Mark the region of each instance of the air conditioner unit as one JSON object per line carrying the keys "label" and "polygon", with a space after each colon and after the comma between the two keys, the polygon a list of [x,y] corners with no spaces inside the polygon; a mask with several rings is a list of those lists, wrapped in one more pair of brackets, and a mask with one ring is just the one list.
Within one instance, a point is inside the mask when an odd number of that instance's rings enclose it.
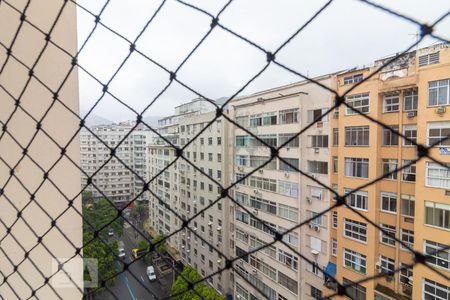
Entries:
{"label": "air conditioner unit", "polygon": [[256,209],[254,209],[253,212],[254,215],[258,215],[258,210]]}
{"label": "air conditioner unit", "polygon": [[223,227],[219,226],[217,227],[217,231],[219,231],[223,229],[221,228]]}
{"label": "air conditioner unit", "polygon": [[284,175],[285,178],[289,178],[289,173],[287,172],[285,172]]}
{"label": "air conditioner unit", "polygon": [[193,231],[196,231],[198,229],[195,227],[194,226]]}
{"label": "air conditioner unit", "polygon": [[318,255],[319,253],[319,251],[315,249],[312,249],[311,252],[313,255]]}
{"label": "air conditioner unit", "polygon": [[310,229],[314,228],[315,225],[313,223],[309,223],[309,228],[312,228]]}
{"label": "air conditioner unit", "polygon": [[415,111],[411,111],[407,112],[407,118],[412,118],[416,116],[417,114],[417,112]]}
{"label": "air conditioner unit", "polygon": [[317,224],[314,228],[314,229],[316,232],[320,232],[320,228]]}
{"label": "air conditioner unit", "polygon": [[263,173],[263,169],[259,169],[258,171],[261,175]]}
{"label": "air conditioner unit", "polygon": [[238,190],[239,189],[239,185],[235,185],[235,189]]}
{"label": "air conditioner unit", "polygon": [[256,189],[253,190],[254,194],[258,194],[260,192]]}
{"label": "air conditioner unit", "polygon": [[319,153],[319,151],[320,151],[318,147],[315,147],[314,150],[315,153]]}
{"label": "air conditioner unit", "polygon": [[445,113],[446,111],[446,107],[444,106],[439,106],[441,107],[437,107],[435,110],[435,113],[441,115]]}
{"label": "air conditioner unit", "polygon": [[312,198],[308,197],[306,197],[307,202],[310,204],[312,203]]}
{"label": "air conditioner unit", "polygon": [[251,271],[255,274],[259,273],[258,272],[256,268],[255,268]]}
{"label": "air conditioner unit", "polygon": [[381,266],[381,261],[380,263],[379,261],[375,263],[375,268],[378,270],[380,270]]}
{"label": "air conditioner unit", "polygon": [[237,167],[238,171],[242,171],[243,169],[243,167],[241,166],[239,166]]}
{"label": "air conditioner unit", "polygon": [[213,222],[208,222],[208,226],[212,226]]}

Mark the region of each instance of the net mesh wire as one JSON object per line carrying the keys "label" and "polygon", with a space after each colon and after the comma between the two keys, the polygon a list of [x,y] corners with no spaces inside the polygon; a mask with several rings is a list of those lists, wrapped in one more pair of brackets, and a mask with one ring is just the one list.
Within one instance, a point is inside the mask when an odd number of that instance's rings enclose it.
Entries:
{"label": "net mesh wire", "polygon": [[[52,278],[71,260],[78,257],[83,258],[83,248],[97,239],[109,246],[99,233],[110,226],[116,219],[121,219],[139,233],[140,237],[150,244],[149,252],[158,252],[158,245],[185,229],[217,252],[224,262],[222,267],[194,282],[182,276],[178,269],[174,267],[174,271],[189,283],[186,290],[170,296],[175,297],[192,290],[199,298],[205,299],[194,287],[197,283],[203,282],[227,270],[235,269],[234,275],[240,277],[260,293],[259,297],[268,297],[259,287],[236,269],[236,262],[276,243],[281,243],[307,263],[314,263],[284,240],[283,236],[338,207],[344,207],[393,239],[414,255],[414,263],[402,266],[387,274],[376,274],[355,282],[345,284],[334,278],[336,285],[336,292],[324,296],[328,299],[340,295],[350,296],[348,288],[381,277],[392,275],[420,263],[449,281],[449,275],[427,264],[427,258],[437,253],[426,254],[416,251],[409,245],[351,206],[345,201],[346,197],[412,165],[422,159],[426,158],[446,168],[446,164],[429,155],[429,149],[438,144],[428,146],[420,144],[377,119],[356,110],[358,114],[416,146],[417,158],[344,194],[339,194],[335,190],[319,181],[304,170],[298,168],[279,156],[279,150],[316,124],[317,120],[303,128],[283,144],[273,148],[248,129],[241,126],[224,113],[224,107],[236,97],[271,65],[275,65],[295,75],[300,79],[316,84],[334,95],[334,105],[323,113],[322,118],[333,112],[335,108],[342,106],[351,107],[345,101],[345,97],[359,86],[418,45],[427,36],[448,44],[447,39],[434,33],[436,27],[450,15],[449,10],[431,24],[427,24],[388,8],[370,1],[360,0],[363,4],[417,26],[420,33],[417,40],[401,52],[386,61],[361,81],[355,84],[342,94],[278,61],[277,54],[284,48],[329,7],[332,1],[328,1],[294,32],[274,52],[266,49],[220,22],[220,17],[233,1],[228,1],[216,16],[197,6],[180,0],[175,0],[179,4],[211,18],[210,29],[197,43],[176,69],[171,70],[141,51],[136,45],[142,34],[152,26],[152,22],[167,2],[163,0],[134,40],[124,36],[101,21],[103,13],[111,1],[106,1],[97,15],[75,1],[61,1],[60,8],[49,30],[45,31],[25,17],[32,1],[28,0],[23,9],[18,9],[13,1],[1,0],[0,4],[15,11],[20,21],[10,45],[0,41],[0,47],[7,55],[0,69],[0,77],[11,60],[21,65],[28,70],[29,76],[18,97],[14,96],[8,87],[1,83],[0,87],[9,98],[1,100],[15,102],[15,108],[5,120],[0,121],[2,127],[0,140],[8,136],[23,150],[15,165],[11,165],[1,156],[0,161],[10,170],[9,175],[0,188],[0,196],[15,209],[16,217],[13,223],[7,224],[5,220],[0,221],[7,233],[0,238],[0,242],[8,238],[14,239],[26,255],[18,262],[9,259],[6,249],[0,249],[13,268],[13,272],[1,274],[0,286],[8,286],[15,295],[20,298],[13,283],[9,280],[13,274],[18,275],[29,288],[29,298],[38,298],[38,290],[48,286],[53,292],[55,298],[63,299],[58,290],[50,284]],[[74,212],[84,219],[82,212],[73,205],[75,200],[86,190],[87,186],[93,186],[102,196],[113,204],[106,194],[91,179],[113,158],[119,162],[143,183],[143,190],[127,203],[133,204],[139,196],[148,191],[155,199],[162,200],[159,195],[150,189],[150,184],[165,171],[181,160],[203,175],[220,188],[220,196],[195,214],[188,218],[183,218],[180,213],[164,201],[160,201],[180,222],[181,226],[154,244],[148,234],[124,217],[124,208],[117,208],[117,216],[99,229],[90,224],[94,233],[91,239],[83,241],[82,247],[76,246],[58,226],[58,220],[70,211]],[[310,218],[303,220],[291,228],[281,231],[276,230],[235,199],[230,192],[232,188],[268,164],[274,159],[278,159],[292,169],[313,181],[331,193],[336,201],[331,203],[329,208]],[[221,106],[186,83],[177,78],[177,73],[217,27],[258,50],[266,59],[265,66],[246,82]],[[201,169],[185,155],[185,150],[204,132],[215,122],[219,117],[239,128],[270,149],[270,159],[227,187],[223,185]],[[179,84],[217,107],[215,117],[187,143],[182,147],[174,144],[145,122],[143,116],[174,82]],[[192,221],[202,213],[209,210],[223,199],[239,208],[261,223],[273,236],[273,241],[236,256],[228,257],[224,254],[204,236],[193,230]],[[138,112],[128,105],[126,99],[121,99],[107,88],[127,62],[133,52],[167,73],[168,82],[147,105],[143,111]],[[116,151],[138,126],[143,126],[157,135],[176,151],[175,158],[154,177],[147,181],[117,155]],[[77,61],[78,57],[89,42],[95,32],[101,26],[117,38],[129,44],[129,52],[109,80],[103,82]],[[86,125],[86,120],[107,94],[136,115],[136,122],[129,132],[114,147],[109,145]],[[91,16],[96,23],[74,56],[52,39],[52,35],[63,13],[69,5],[73,5]],[[71,73],[77,69],[90,77],[102,86],[101,95],[82,119],[76,111],[66,105],[59,95]],[[69,145],[77,139],[82,128],[91,134],[110,151],[110,155],[100,168],[90,175],[85,172],[74,159],[66,153]],[[73,254],[60,264],[60,269],[49,276],[45,275],[30,255],[36,247],[41,246],[54,258],[58,258],[43,241],[46,235],[56,230],[73,246]],[[71,66],[67,75],[57,88],[51,87],[45,80],[38,77],[34,71],[49,44],[55,47],[63,54],[71,58]],[[72,136],[67,144],[60,144],[47,132],[42,123],[57,102],[80,121],[77,131],[65,133]],[[58,186],[51,177],[52,171],[62,158],[66,158],[87,177],[87,185],[81,189],[76,197],[70,198]],[[41,34],[45,42],[38,56],[33,64],[27,64],[15,54],[15,42],[25,23]],[[45,113],[38,120],[21,102],[21,98],[29,86],[32,78],[52,95],[51,104],[45,108]],[[39,132],[48,137],[60,150],[60,155],[48,169],[43,168],[29,153],[29,149]],[[67,208],[56,217],[52,216],[36,200],[36,194],[45,182],[50,183],[67,200]],[[36,123],[36,130],[27,144],[19,142],[8,128],[8,124],[18,111],[22,111]],[[85,297],[95,294],[98,289],[103,289],[113,297],[119,299],[106,283],[110,279],[114,278],[125,272],[135,278],[154,298],[159,298],[152,290],[138,279],[136,274],[130,271],[130,266],[143,258],[142,256],[128,263],[121,261],[122,267],[109,278],[99,278],[99,288],[84,290],[71,279],[74,284]],[[31,160],[42,173],[43,178],[37,189],[31,191],[15,173],[15,169],[25,157]],[[38,234],[29,223],[24,213],[32,202],[51,220],[51,227],[42,234]],[[21,219],[37,238],[37,244],[27,250],[10,231]],[[30,196],[29,202],[21,208],[16,207],[11,196],[7,194],[7,187],[13,177]],[[28,283],[19,267],[26,262],[31,263],[41,278],[41,285],[37,288]],[[325,274],[323,268],[319,267],[319,272]],[[450,248],[448,244],[442,251]],[[169,258],[162,256],[165,261]]]}

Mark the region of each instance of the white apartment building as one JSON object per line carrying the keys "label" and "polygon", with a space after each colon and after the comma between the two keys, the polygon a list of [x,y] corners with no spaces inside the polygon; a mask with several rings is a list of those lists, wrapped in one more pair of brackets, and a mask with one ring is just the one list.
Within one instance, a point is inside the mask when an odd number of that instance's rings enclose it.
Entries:
{"label": "white apartment building", "polygon": [[[328,217],[326,213],[309,224],[294,230],[283,237],[284,241],[315,264],[308,263],[283,244],[279,242],[238,261],[231,277],[234,287],[234,295],[239,299],[262,299],[266,297],[272,300],[311,299],[320,295],[323,284],[323,276],[318,267],[324,268],[328,261],[329,246]],[[301,221],[314,216],[329,207],[329,192],[309,178],[303,176],[281,161],[277,159],[272,161],[233,188],[234,199],[274,229],[282,232],[295,226]],[[330,107],[331,94],[326,90],[312,83],[300,82],[265,91],[237,99],[230,103],[229,110],[230,117],[272,147],[279,147],[315,120]],[[329,119],[325,117],[280,150],[278,154],[292,165],[303,171],[307,172],[325,185],[329,187]],[[238,127],[230,124],[229,140],[230,158],[234,160],[234,164],[230,164],[227,173],[233,182],[269,160],[271,153],[270,149]],[[253,249],[273,241],[273,235],[268,228],[237,205],[230,204],[230,210],[235,214],[231,218],[230,245],[235,255],[241,255]],[[332,74],[315,78],[326,86],[332,86]],[[261,293],[245,281],[244,276],[263,293]]]}
{"label": "white apartment building", "polygon": [[[202,240],[187,229],[170,238],[169,245],[173,248],[184,264],[188,264],[197,269],[198,273],[205,277],[223,267],[225,257],[219,255],[215,248],[228,257],[229,243],[228,235],[229,229],[227,200],[223,198],[203,212],[200,211],[218,199],[221,191],[217,183],[227,186],[224,174],[225,167],[228,159],[227,152],[227,126],[222,118],[215,121],[208,126],[209,122],[215,117],[215,106],[204,100],[196,99],[175,108],[177,114],[160,120],[159,133],[176,146],[181,148],[190,143],[183,152],[184,156],[192,163],[209,176],[203,175],[184,159],[179,159],[153,181],[150,188],[161,198],[150,197],[150,225],[155,233],[168,234],[177,230],[181,227],[181,221],[166,206],[170,205],[183,219],[188,219],[198,214],[188,226],[204,239]],[[156,138],[154,145],[149,146],[149,173],[152,178],[159,173],[176,158],[174,148],[164,142],[161,138]],[[229,293],[228,276],[226,271],[209,279],[208,283],[221,293]],[[204,127],[208,127],[200,136],[196,137]]]}
{"label": "white apartment building", "polygon": [[[142,191],[143,183],[140,179],[131,172],[130,168],[147,181],[148,180],[146,162],[146,145],[152,140],[152,133],[141,126],[132,131],[117,149],[116,154],[117,158],[112,158],[108,163],[104,164],[110,157],[111,149],[117,146],[133,127],[133,122],[118,123],[120,124],[100,125],[94,126],[90,129],[94,134],[83,128],[80,133],[81,153],[81,168],[90,176],[98,171],[92,179],[92,183],[96,185],[98,189],[91,185],[86,188],[86,191],[91,191],[94,197],[102,197],[101,191],[112,201],[120,203],[124,203],[130,201]],[[87,183],[87,176],[81,173],[81,187],[84,188]],[[145,193],[139,196],[138,200],[147,200],[149,194]],[[118,157],[122,162],[117,159]]]}

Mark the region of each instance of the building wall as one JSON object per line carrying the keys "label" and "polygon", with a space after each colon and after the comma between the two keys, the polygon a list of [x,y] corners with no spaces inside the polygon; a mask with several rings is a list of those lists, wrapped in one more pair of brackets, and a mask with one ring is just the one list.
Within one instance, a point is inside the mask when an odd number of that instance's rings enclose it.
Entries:
{"label": "building wall", "polygon": [[[75,252],[74,247],[82,247],[82,220],[72,208],[67,211],[57,220],[57,226],[66,238],[56,228],[50,229],[51,221],[46,212],[54,219],[67,208],[68,203],[66,197],[75,200],[72,206],[81,212],[81,198],[76,196],[79,191],[80,179],[78,167],[74,165],[66,158],[62,158],[49,173],[49,178],[64,192],[65,196],[61,195],[47,179],[39,189],[39,185],[43,180],[43,172],[27,157],[21,160],[22,150],[8,134],[1,134],[0,145],[0,185],[5,192],[0,197],[0,220],[4,223],[0,227],[0,235],[2,239],[0,262],[0,271],[3,277],[13,272],[12,263],[17,264],[23,260],[17,271],[9,277],[7,283],[0,286],[0,294],[3,299],[31,298],[31,289],[38,289],[44,282],[43,276],[47,277],[56,272],[51,255],[66,259],[73,256]],[[36,123],[20,108],[15,110],[14,102],[2,88],[0,92],[0,122],[4,123],[13,115],[8,125],[8,130],[16,140],[24,146],[31,140],[36,131]],[[36,76],[54,90],[62,83],[65,76],[69,73],[71,58],[49,44],[33,71]],[[65,145],[77,130],[79,125],[79,118],[59,104],[55,104],[42,123],[42,127],[59,145]],[[12,54],[31,68],[45,44],[43,35],[25,23],[18,33],[16,41],[12,49]],[[29,78],[27,69],[12,57],[6,62],[6,51],[1,50],[0,55],[0,65],[6,65],[0,75],[0,85],[15,97],[19,97]],[[75,54],[77,49],[76,30],[76,10],[74,5],[67,3],[51,37],[54,41],[71,54]],[[52,94],[32,77],[21,99],[21,105],[33,118],[40,119],[52,103]],[[36,135],[27,152],[38,165],[47,171],[60,157],[60,149],[40,131]],[[48,33],[63,3],[55,1],[31,2],[26,12],[26,19]],[[0,7],[0,41],[5,45],[10,45],[19,26],[21,15],[4,3]],[[50,287],[50,284],[63,299],[81,299],[82,295],[80,291],[72,286],[62,288],[61,281],[70,282],[69,278],[64,278],[58,275],[58,279],[41,288],[36,294],[40,299],[53,299],[57,297]],[[59,93],[59,99],[68,107],[78,115],[79,110],[77,70],[73,70]],[[83,289],[82,274],[82,261],[79,257],[65,266],[81,289]],[[79,138],[75,138],[67,148],[66,153],[75,163],[79,163]],[[25,208],[30,199],[30,194],[13,177],[8,184],[9,169],[5,164],[15,167],[15,174],[30,192],[37,190],[34,200]],[[37,242],[37,235],[44,235],[43,244],[52,251],[52,255],[42,246],[35,247]],[[20,10],[24,9],[26,3],[22,1],[9,2]],[[21,219],[12,227],[17,217],[17,212],[13,205],[19,210],[24,208]],[[12,226],[11,231],[7,235],[5,226]],[[29,257],[24,259],[24,251],[30,251]],[[12,205],[7,201],[6,196],[11,201]],[[46,213],[39,208],[38,203]]]}
{"label": "building wall", "polygon": [[[214,112],[204,113],[201,107],[193,106],[192,108],[200,111],[190,111],[179,116],[174,116],[176,123],[172,122],[170,128],[163,126],[163,135],[173,141],[175,146],[184,147],[183,155],[191,162],[204,171],[208,176],[203,175],[184,159],[179,159],[153,181],[151,187],[159,199],[154,196],[150,197],[150,225],[160,234],[166,235],[179,229],[182,224],[179,218],[164,205],[162,201],[166,202],[183,218],[187,219],[199,214],[192,221],[189,226],[205,240],[228,258],[228,241],[227,234],[229,229],[227,200],[222,199],[202,213],[200,211],[217,199],[220,192],[217,182],[227,187],[227,181],[224,170],[228,160],[227,153],[227,126],[222,118],[212,123],[199,137],[195,137],[215,116]],[[195,235],[191,231],[186,229],[169,238],[169,245],[179,253],[183,263],[193,266],[201,275],[206,276],[223,267],[224,257]],[[169,145],[164,145],[161,138],[156,138],[155,144],[149,146],[149,170],[150,178],[157,176],[165,166],[169,165],[176,158],[174,148]],[[218,291],[224,294],[229,292],[227,271],[213,277],[208,282]],[[216,182],[209,180],[210,175]],[[168,136],[167,132],[173,133]]]}
{"label": "building wall", "polygon": [[[330,93],[314,84],[300,82],[266,91],[232,101],[230,105],[230,117],[257,136],[272,135],[276,138],[278,147],[282,144],[284,134],[296,134],[312,122],[311,111],[316,110],[319,116],[329,107]],[[271,212],[250,202],[240,202],[259,218],[272,224],[274,229],[282,231],[289,229],[305,219],[328,208],[328,192],[310,179],[303,176],[293,170],[285,170],[278,160],[273,167],[265,167],[252,175],[263,179],[271,179],[277,186],[276,191],[270,191],[252,186],[252,179],[247,179],[243,184],[239,184],[233,189],[235,199],[239,199],[243,193],[249,198],[256,197],[272,202],[274,207]],[[312,288],[320,291],[322,283],[321,273],[284,245],[276,242],[272,251],[259,251],[253,254],[254,259],[238,263],[237,268],[240,275],[235,272],[233,277],[235,292],[241,298],[263,297],[243,279],[241,275],[256,283],[269,299],[311,299]],[[329,186],[328,142],[329,128],[328,117],[301,134],[296,143],[283,148],[279,151],[281,158],[295,159],[299,169],[313,176],[325,185]],[[323,268],[328,261],[328,218],[326,214],[319,225],[319,219],[310,226],[306,225],[292,231],[290,245],[311,261]],[[248,174],[259,164],[242,163],[241,157],[263,156],[267,161],[270,156],[270,150],[260,145],[241,145],[238,139],[249,134],[236,126],[230,125],[229,149],[233,149],[230,156],[234,163],[229,165],[228,172],[232,183],[238,180],[239,174]],[[243,209],[233,204],[234,216],[229,216],[232,223],[231,243],[235,255],[239,255],[238,248],[247,251],[256,246],[251,240],[256,238],[265,243],[271,242],[272,238],[270,232],[264,232],[252,225],[252,221],[241,219],[241,214],[247,215]],[[277,121],[272,125],[253,126],[255,121],[250,121],[250,116],[259,114],[266,116],[271,114],[277,116]],[[280,117],[284,110],[298,110],[298,121],[285,124]],[[296,192],[283,193],[280,188],[286,181],[294,185]],[[324,162],[323,175],[311,168],[311,162]],[[322,135],[327,143],[312,146],[312,136]],[[280,283],[284,274],[293,280],[292,285],[289,289]],[[332,76],[325,76],[316,79],[328,87],[332,84]],[[294,214],[287,218],[283,214],[284,205],[288,205]],[[288,259],[285,263],[279,260],[284,252],[291,256],[295,263]],[[263,271],[257,260],[273,269],[269,272]]]}
{"label": "building wall", "polygon": [[[450,120],[448,113],[436,114],[436,107],[431,107],[427,104],[429,96],[428,86],[431,81],[450,78],[449,58],[450,52],[446,46],[438,45],[409,53],[400,60],[385,68],[379,73],[366,81],[349,93],[347,100],[354,95],[361,93],[369,93],[370,103],[369,116],[391,126],[399,126],[398,131],[403,132],[407,126],[417,125],[417,142],[426,145],[428,133],[427,127],[429,122]],[[416,164],[415,181],[409,180],[404,172],[399,172],[396,178],[385,178],[363,189],[368,195],[367,210],[358,210],[364,215],[377,224],[385,224],[395,227],[395,237],[401,238],[405,230],[413,231],[414,240],[411,245],[416,250],[424,252],[424,239],[449,245],[448,231],[425,225],[424,201],[432,199],[437,202],[447,204],[449,200],[445,197],[445,189],[425,187],[425,162],[429,159],[424,159]],[[406,164],[405,160],[414,160],[417,156],[416,147],[407,145],[400,139],[397,145],[383,146],[383,128],[359,115],[346,115],[345,108],[340,106],[338,115],[331,123],[331,130],[337,128],[339,132],[339,144],[332,147],[331,156],[338,158],[338,172],[332,175],[331,181],[342,195],[345,188],[357,188],[383,175],[383,159],[397,160],[398,166]],[[341,207],[336,210],[337,214],[337,228],[331,230],[331,239],[337,239],[337,256],[330,256],[330,261],[337,265],[337,279],[342,283],[343,277],[354,282],[379,273],[384,266],[380,266],[380,256],[393,259],[395,268],[399,268],[402,264],[413,264],[413,255],[397,243],[393,245],[382,242],[379,230],[345,207]],[[397,274],[391,278],[382,278],[364,283],[366,298],[371,299],[376,295],[388,298],[411,297],[416,300],[422,298],[424,278],[429,278],[448,287],[450,286],[443,278],[439,278],[430,270],[420,265],[416,265],[413,270],[412,281]],[[369,127],[369,146],[357,146],[345,145],[345,127],[365,125]],[[358,178],[346,176],[345,158],[368,158],[368,178]],[[367,242],[344,237],[344,219],[349,219],[367,224]],[[337,93],[342,94],[354,85],[344,83],[345,79],[360,73],[365,78],[388,59],[375,62],[374,67],[348,72],[337,76]],[[344,266],[344,249],[353,250],[366,256],[366,272],[360,272]],[[418,106],[414,113],[406,111],[404,100],[410,90],[417,90]],[[415,198],[415,216],[406,216],[403,210],[402,195],[408,195]],[[397,112],[385,112],[385,98],[394,93],[399,93],[399,105]],[[440,51],[439,63],[419,67],[419,57],[427,53],[434,53]],[[386,211],[382,199],[382,192],[390,192],[396,200],[391,211]],[[434,148],[429,152],[441,162],[448,162],[448,158],[438,154],[440,149]]]}

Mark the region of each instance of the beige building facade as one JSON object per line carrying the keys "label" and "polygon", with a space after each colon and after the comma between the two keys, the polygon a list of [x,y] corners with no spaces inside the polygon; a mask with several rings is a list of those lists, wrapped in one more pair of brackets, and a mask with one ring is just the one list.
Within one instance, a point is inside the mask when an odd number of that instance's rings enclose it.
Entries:
{"label": "beige building facade", "polygon": [[[279,151],[279,155],[291,165],[306,172],[325,186],[329,186],[329,121],[328,117],[320,118],[329,108],[330,92],[312,83],[301,82],[265,91],[231,101],[229,108],[229,116],[237,123],[251,132],[272,147],[280,147],[311,123],[317,122],[303,133],[292,140]],[[282,232],[295,226],[302,220],[311,218],[329,207],[329,192],[314,181],[302,175],[281,160],[275,159],[270,162],[234,187],[233,194],[235,200],[251,212],[253,216],[237,205],[230,203],[231,221],[230,239],[232,255],[241,255],[273,240],[273,233],[257,219],[267,222],[271,228]],[[311,263],[307,262],[280,241],[237,262],[232,276],[235,296],[240,299],[310,299],[321,296],[323,277],[318,267],[324,268],[328,261],[329,250],[328,215],[326,214],[309,223],[286,234],[283,239],[287,244],[308,259]],[[230,137],[229,141],[230,157],[234,163],[229,165],[228,171],[230,183],[238,181],[244,176],[269,160],[271,152],[269,148],[237,126],[230,125]],[[327,75],[315,79],[329,87],[333,85],[333,76]],[[259,291],[248,284],[247,280],[257,286]]]}
{"label": "beige building facade", "polygon": [[[337,280],[346,283],[355,282],[371,276],[384,274],[388,276],[366,282],[347,290],[356,299],[446,299],[450,297],[450,282],[419,263],[390,277],[389,272],[414,263],[414,257],[407,247],[426,254],[437,253],[429,260],[428,266],[450,276],[449,250],[438,253],[439,249],[450,244],[449,201],[450,171],[426,157],[415,163],[418,153],[414,144],[397,136],[390,131],[356,113],[355,109],[382,122],[420,144],[428,146],[438,143],[428,152],[432,157],[447,165],[450,161],[448,154],[449,140],[444,138],[450,133],[450,85],[450,51],[447,45],[440,44],[408,53],[395,62],[384,68],[372,78],[367,77],[391,58],[376,61],[373,67],[349,71],[337,76],[336,88],[340,95],[362,79],[368,78],[345,97],[346,101],[353,109],[342,106],[335,112],[330,129],[333,133],[330,162],[333,166],[331,181],[334,188],[341,194],[363,185],[401,166],[407,166],[401,171],[393,174],[350,195],[346,202],[356,210],[383,228],[388,234],[383,233],[346,207],[340,207],[332,212],[330,219],[332,224],[330,239],[332,244],[330,262],[335,265]],[[401,240],[406,245],[400,245],[392,236]],[[332,281],[327,281],[326,286],[333,287]]]}
{"label": "beige building facade", "polygon": [[[32,290],[36,291],[35,296],[41,299],[81,299],[83,288],[83,260],[78,255],[64,266],[71,275],[73,282],[61,272],[45,285],[45,278],[57,272],[55,256],[63,262],[75,255],[75,247],[82,247],[82,219],[73,209],[68,208],[68,199],[74,199],[73,207],[81,212],[81,197],[76,197],[80,190],[80,173],[78,167],[64,157],[56,164],[48,174],[48,179],[44,180],[44,172],[37,165],[47,171],[61,156],[61,149],[44,134],[43,130],[61,146],[66,145],[79,127],[79,119],[78,74],[76,69],[72,70],[58,96],[61,102],[75,113],[71,112],[58,103],[51,107],[53,95],[33,77],[29,77],[29,69],[35,62],[34,75],[55,91],[70,71],[71,57],[50,44],[45,47],[45,36],[26,23],[18,31],[21,14],[3,2],[0,6],[0,40],[3,45],[11,46],[17,30],[17,37],[11,48],[12,57],[7,58],[5,49],[1,46],[0,57],[0,66],[4,67],[0,73],[0,123],[2,127],[7,122],[8,133],[0,132],[0,186],[2,190],[0,197],[0,231],[1,243],[0,266],[1,282],[7,275],[9,280],[0,285],[0,299],[23,299],[32,298]],[[77,53],[76,12],[75,5],[66,3],[51,35],[52,40],[72,55]],[[50,29],[64,3],[55,1],[30,2],[25,14],[27,20],[47,33]],[[76,137],[66,149],[66,153],[75,163],[79,163],[79,141]],[[36,123],[32,118],[40,120],[49,106],[51,109],[42,122],[41,130],[37,130]],[[12,5],[21,11],[25,9],[26,1],[9,1]],[[20,147],[13,138],[24,147],[32,140],[26,157]],[[10,96],[20,98],[20,108],[15,109],[15,101]],[[57,227],[51,227],[51,218],[56,218],[63,212],[56,222]],[[66,195],[64,196],[54,187],[50,180]],[[42,235],[42,244],[37,246],[38,240]],[[39,53],[45,48],[43,55],[38,59]],[[14,166],[14,176],[9,172]],[[17,211],[24,209],[19,217]],[[19,266],[14,271],[14,264]]]}

